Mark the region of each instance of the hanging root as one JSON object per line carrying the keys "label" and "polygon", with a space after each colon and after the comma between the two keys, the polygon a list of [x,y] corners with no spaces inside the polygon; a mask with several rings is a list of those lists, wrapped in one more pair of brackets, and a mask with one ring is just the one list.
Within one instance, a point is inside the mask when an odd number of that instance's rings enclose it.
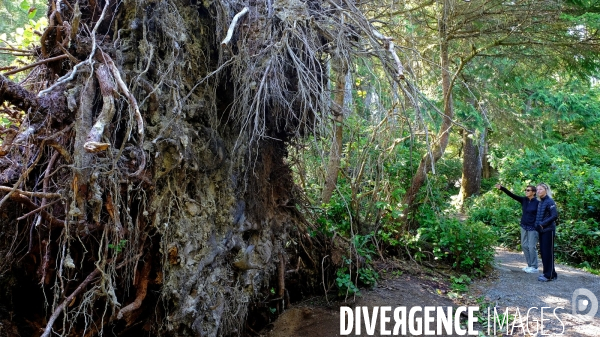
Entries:
{"label": "hanging root", "polygon": [[239,19],[249,11],[249,7],[244,7],[240,12],[235,15],[228,29],[227,34],[223,41],[221,43],[222,47],[223,46],[227,45],[230,41],[233,35],[233,32],[237,23]]}
{"label": "hanging root", "polygon": [[103,99],[103,105],[102,110],[87,137],[86,142],[84,145],[85,150],[92,153],[105,150],[111,145],[108,143],[102,143],[101,139],[106,125],[109,124],[113,117],[116,109],[115,108],[113,93],[115,89],[114,81],[110,71],[105,64],[102,64],[97,68],[95,73],[99,83],[100,89]]}
{"label": "hanging root", "polygon": [[117,315],[117,319],[125,319],[127,322],[127,326],[131,325],[133,322],[130,320],[132,312],[140,308],[143,300],[145,299],[147,292],[147,288],[149,281],[149,277],[151,269],[151,261],[144,261],[143,267],[141,275],[139,275],[138,280],[137,291],[135,300],[133,302],[121,309]]}
{"label": "hanging root", "polygon": [[93,272],[91,272],[85,280],[57,307],[54,311],[48,322],[44,331],[41,337],[49,337],[52,331],[52,327],[54,323],[58,317],[66,307],[78,294],[82,292],[89,283],[100,274],[100,269],[96,268]]}
{"label": "hanging root", "polygon": [[111,71],[114,78],[116,82],[118,87],[123,95],[128,99],[131,109],[133,109],[134,117],[137,123],[139,140],[140,145],[143,144],[144,134],[144,125],[143,118],[139,110],[138,104],[136,99],[130,92],[127,86],[123,80],[118,69],[109,55],[101,51],[101,57],[106,63]]}

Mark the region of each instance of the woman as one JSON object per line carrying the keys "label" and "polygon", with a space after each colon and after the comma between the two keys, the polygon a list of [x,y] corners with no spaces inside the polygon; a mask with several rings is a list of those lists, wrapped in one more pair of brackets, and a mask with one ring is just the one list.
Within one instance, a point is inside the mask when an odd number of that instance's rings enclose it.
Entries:
{"label": "woman", "polygon": [[554,268],[554,251],[553,251],[555,231],[556,227],[555,221],[558,217],[557,207],[551,196],[551,191],[548,185],[543,183],[537,184],[537,194],[539,201],[535,224],[537,229],[540,234],[540,248],[543,266],[543,273],[538,277],[538,281],[547,282],[557,279],[557,274]]}
{"label": "woman", "polygon": [[522,250],[525,256],[526,261],[528,265],[522,269],[524,271],[528,273],[538,273],[538,265],[537,250],[536,246],[538,241],[539,235],[535,227],[536,216],[539,202],[535,197],[536,186],[528,185],[525,190],[525,197],[515,195],[500,184],[496,184],[496,187],[518,202],[522,205],[522,215],[520,223],[521,229],[521,242]]}

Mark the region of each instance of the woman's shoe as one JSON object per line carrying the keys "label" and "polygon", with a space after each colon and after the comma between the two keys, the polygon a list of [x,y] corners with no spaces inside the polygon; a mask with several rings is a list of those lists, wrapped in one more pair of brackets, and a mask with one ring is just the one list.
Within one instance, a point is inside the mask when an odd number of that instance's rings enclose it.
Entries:
{"label": "woman's shoe", "polygon": [[548,282],[556,279],[558,277],[555,277],[551,279],[546,278],[543,274],[538,277],[538,281],[543,282]]}

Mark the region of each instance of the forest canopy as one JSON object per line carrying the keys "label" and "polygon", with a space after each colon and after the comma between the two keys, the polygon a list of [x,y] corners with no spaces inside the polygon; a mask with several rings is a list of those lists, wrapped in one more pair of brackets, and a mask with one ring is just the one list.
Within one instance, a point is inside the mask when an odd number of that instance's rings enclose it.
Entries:
{"label": "forest canopy", "polygon": [[[0,261],[0,324],[15,335],[97,336],[109,331],[118,336],[156,335],[175,336],[252,334],[306,294],[327,294],[344,298],[377,283],[379,276],[373,261],[393,257],[429,265],[442,264],[474,277],[487,274],[497,245],[519,248],[519,208],[492,187],[499,182],[518,195],[527,185],[545,182],[551,187],[561,216],[555,244],[557,259],[597,273],[600,268],[600,160],[597,155],[600,142],[600,5],[599,1],[467,0],[414,1],[282,0],[264,2],[161,0],[72,0],[28,1],[0,0],[0,255],[7,257]],[[15,303],[17,296],[32,306]]]}

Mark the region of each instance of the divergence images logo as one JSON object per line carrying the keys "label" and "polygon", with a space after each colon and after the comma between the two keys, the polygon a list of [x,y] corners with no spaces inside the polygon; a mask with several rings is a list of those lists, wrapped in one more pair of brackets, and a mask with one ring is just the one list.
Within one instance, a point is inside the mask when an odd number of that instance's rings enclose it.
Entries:
{"label": "divergence images logo", "polygon": [[[578,288],[573,293],[571,302],[572,306],[572,314],[584,320],[592,319],[598,311],[598,301],[596,297],[590,290],[583,288]],[[578,298],[579,297],[585,297],[585,299]],[[583,313],[588,309],[587,313]]]}

